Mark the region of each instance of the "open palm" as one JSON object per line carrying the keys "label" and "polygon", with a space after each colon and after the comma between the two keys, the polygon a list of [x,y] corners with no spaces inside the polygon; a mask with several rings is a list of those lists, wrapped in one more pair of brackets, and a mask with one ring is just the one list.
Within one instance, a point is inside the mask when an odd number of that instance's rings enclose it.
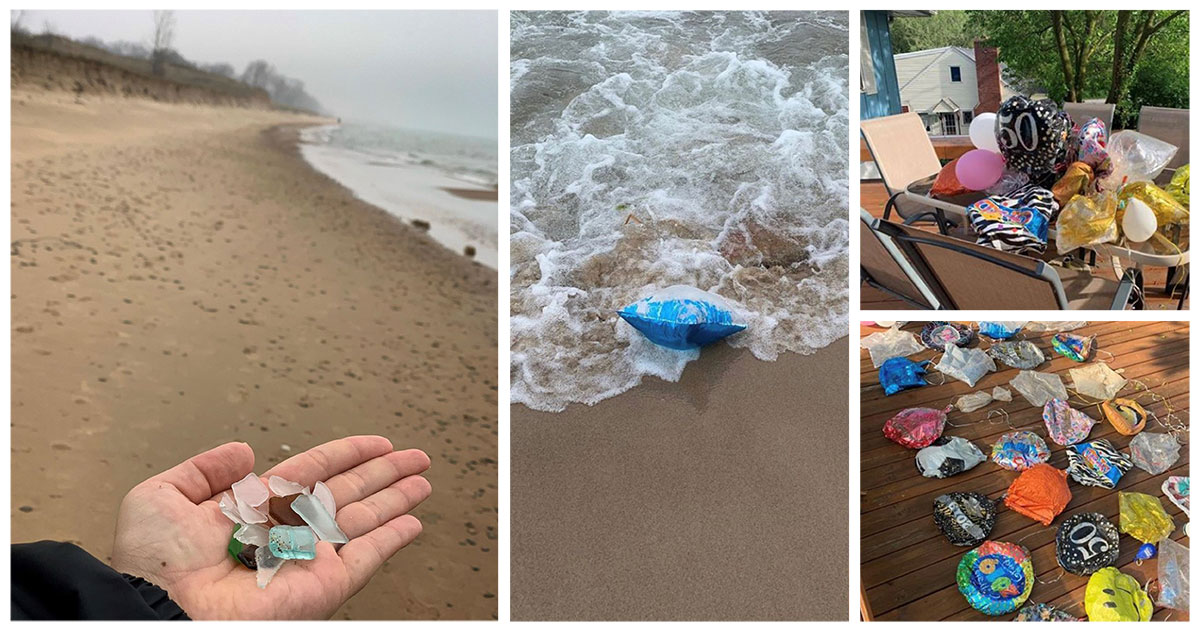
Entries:
{"label": "open palm", "polygon": [[234,527],[218,508],[219,495],[254,469],[254,453],[246,443],[229,443],[196,456],[135,486],[124,498],[119,513],[113,556],[113,568],[145,579],[165,589],[174,601],[194,619],[328,619],[347,599],[360,590],[386,560],[412,541],[421,532],[421,522],[407,513],[431,494],[430,484],[420,474],[429,468],[429,458],[419,450],[394,451],[390,442],[381,436],[355,436],[329,442],[288,459],[263,474],[264,481],[273,474],[309,487],[321,480],[330,488],[338,507],[336,521],[351,540],[337,550],[328,542],[318,542],[316,560],[286,562],[265,590],[257,588],[255,572],[243,567],[225,551]]}

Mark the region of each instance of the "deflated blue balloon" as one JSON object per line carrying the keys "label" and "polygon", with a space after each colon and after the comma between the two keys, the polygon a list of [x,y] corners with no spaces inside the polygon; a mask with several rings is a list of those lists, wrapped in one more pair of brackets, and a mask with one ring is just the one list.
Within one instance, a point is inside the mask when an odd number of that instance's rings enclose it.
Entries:
{"label": "deflated blue balloon", "polygon": [[993,322],[983,321],[979,323],[979,333],[992,339],[1003,340],[1009,339],[1015,336],[1020,330],[1021,326],[1012,326],[1003,322]]}
{"label": "deflated blue balloon", "polygon": [[907,388],[922,386],[927,384],[924,378],[926,367],[932,362],[927,360],[917,363],[905,357],[894,357],[884,362],[881,366],[879,372],[879,380],[884,389],[885,395],[891,395]]}
{"label": "deflated blue balloon", "polygon": [[721,296],[692,287],[675,285],[627,306],[618,312],[619,316],[654,343],[671,349],[686,350],[699,348],[744,330],[747,326],[736,321],[731,307]]}
{"label": "deflated blue balloon", "polygon": [[1152,543],[1144,543],[1138,550],[1135,556],[1137,560],[1147,560],[1157,556],[1157,547]]}

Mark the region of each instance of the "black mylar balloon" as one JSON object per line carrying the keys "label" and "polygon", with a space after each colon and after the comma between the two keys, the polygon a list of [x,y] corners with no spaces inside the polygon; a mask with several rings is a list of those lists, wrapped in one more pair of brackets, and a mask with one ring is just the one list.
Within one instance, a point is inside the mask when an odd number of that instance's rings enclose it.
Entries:
{"label": "black mylar balloon", "polygon": [[1007,99],[999,108],[996,115],[996,131],[998,145],[1009,169],[1025,173],[1034,178],[1050,173],[1058,162],[1065,159],[1067,142],[1071,127],[1070,119],[1065,111],[1060,111],[1054,101],[1045,99],[1035,101],[1020,95]]}
{"label": "black mylar balloon", "polygon": [[1067,571],[1075,575],[1087,576],[1115,562],[1119,552],[1119,534],[1117,529],[1103,514],[1092,512],[1072,515],[1064,520],[1059,526],[1056,537],[1056,553],[1059,564]]}
{"label": "black mylar balloon", "polygon": [[936,526],[951,543],[958,546],[975,546],[985,540],[994,526],[996,515],[995,502],[984,495],[972,492],[953,492],[939,496],[935,499],[933,516]]}

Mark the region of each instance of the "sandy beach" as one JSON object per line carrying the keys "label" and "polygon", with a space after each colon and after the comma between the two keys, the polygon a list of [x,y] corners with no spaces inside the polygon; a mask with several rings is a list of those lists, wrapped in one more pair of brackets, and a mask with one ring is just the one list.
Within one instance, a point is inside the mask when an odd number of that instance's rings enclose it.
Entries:
{"label": "sandy beach", "polygon": [[723,344],[708,347],[675,384],[648,377],[641,386],[593,406],[573,405],[561,413],[535,412],[521,405],[511,406],[512,612],[513,620],[845,620],[847,608],[848,446],[846,376],[848,342],[843,339],[811,355],[788,354],[770,363]]}
{"label": "sandy beach", "polygon": [[136,482],[227,440],[246,441],[256,450],[258,472],[296,452],[347,434],[379,433],[399,448],[421,448],[431,455],[433,496],[413,513],[424,522],[424,534],[397,555],[334,618],[373,619],[491,619],[496,617],[497,403],[497,272],[451,252],[308,167],[294,147],[298,128],[328,120],[269,111],[18,91],[12,96],[12,541],[73,540],[102,560],[109,556],[118,502]]}

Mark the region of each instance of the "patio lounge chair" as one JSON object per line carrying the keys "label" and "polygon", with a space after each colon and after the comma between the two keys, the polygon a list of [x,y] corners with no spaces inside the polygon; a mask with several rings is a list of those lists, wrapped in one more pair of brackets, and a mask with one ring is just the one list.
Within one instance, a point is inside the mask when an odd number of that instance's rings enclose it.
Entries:
{"label": "patio lounge chair", "polygon": [[1110,134],[1112,133],[1112,125],[1115,108],[1115,104],[1099,103],[1081,103],[1065,102],[1064,108],[1070,116],[1073,123],[1080,125],[1092,118],[1098,118],[1102,120]]}
{"label": "patio lounge chair", "polygon": [[923,277],[943,309],[980,310],[1125,310],[1137,279],[1133,270],[1127,270],[1120,282],[1094,276],[1087,272],[1053,267],[1040,260],[1006,252],[888,221],[879,221],[878,230],[891,237]]}
{"label": "patio lounge chair", "polygon": [[[889,197],[883,216],[888,219],[893,208],[905,223],[935,220],[940,212],[934,208],[913,202],[902,195],[911,183],[938,174],[941,169],[940,162],[919,115],[910,112],[897,115],[865,120],[860,123],[860,131],[874,162],[878,168]],[[946,216],[945,221],[953,223],[958,222]]]}
{"label": "patio lounge chair", "polygon": [[860,266],[863,282],[868,285],[911,306],[922,309],[936,309],[937,301],[932,291],[890,237],[877,231],[876,226],[879,221],[864,210],[860,209],[862,225],[860,227]]}
{"label": "patio lounge chair", "polygon": [[1189,163],[1189,109],[1183,109],[1143,106],[1139,112],[1138,131],[1142,133],[1170,143],[1178,147],[1176,154],[1163,172],[1155,181],[1160,184],[1168,182],[1177,168]]}

